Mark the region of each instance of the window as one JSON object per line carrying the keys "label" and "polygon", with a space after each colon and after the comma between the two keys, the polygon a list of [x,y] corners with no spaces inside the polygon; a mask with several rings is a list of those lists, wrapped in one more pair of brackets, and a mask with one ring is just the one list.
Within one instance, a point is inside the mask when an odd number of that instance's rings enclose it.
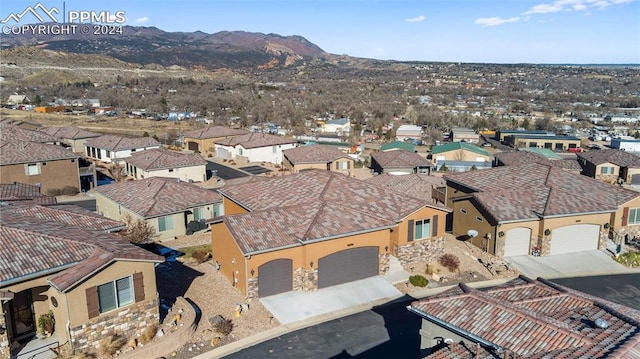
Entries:
{"label": "window", "polygon": [[34,175],[38,175],[41,173],[40,170],[40,166],[36,163],[32,164],[27,164],[25,165],[25,169],[26,175],[30,175],[28,176]]}
{"label": "window", "polygon": [[238,149],[238,153],[241,157],[243,154],[243,149],[241,148]]}
{"label": "window", "polygon": [[173,230],[173,218],[170,214],[169,216],[165,216],[161,217],[158,218],[158,231],[161,232],[172,230]]}
{"label": "window", "polygon": [[196,221],[200,221],[201,219],[205,219],[206,213],[205,208],[201,208],[194,208],[193,212],[194,214],[194,220]]}
{"label": "window", "polygon": [[111,157],[111,153],[110,150],[106,150],[106,157],[109,158]]}
{"label": "window", "polygon": [[349,169],[348,168],[348,162],[336,162],[338,169],[343,170]]}
{"label": "window", "polygon": [[602,166],[604,167],[601,167],[601,174],[614,174],[614,172],[615,168],[613,167],[608,166],[606,167]]}
{"label": "window", "polygon": [[626,222],[630,225],[635,225],[640,224],[640,208],[633,208],[629,210],[628,221]]}
{"label": "window", "polygon": [[272,152],[273,154],[277,153],[277,146],[272,146]]}
{"label": "window", "polygon": [[430,219],[425,219],[423,220],[419,220],[415,221],[414,230],[414,240],[416,240],[429,237],[431,236]]}
{"label": "window", "polygon": [[222,215],[224,214],[223,207],[222,203],[217,203],[213,205],[213,217],[217,217]]}
{"label": "window", "polygon": [[99,286],[97,287],[99,310],[100,313],[107,312],[134,302],[134,298],[133,285],[131,275]]}

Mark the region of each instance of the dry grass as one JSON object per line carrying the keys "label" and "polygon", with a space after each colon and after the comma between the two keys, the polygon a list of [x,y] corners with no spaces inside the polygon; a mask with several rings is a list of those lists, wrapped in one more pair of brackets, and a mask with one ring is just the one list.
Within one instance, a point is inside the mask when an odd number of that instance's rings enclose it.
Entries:
{"label": "dry grass", "polygon": [[106,337],[100,340],[99,345],[100,354],[104,356],[112,356],[116,354],[127,342],[127,338],[120,334],[115,334]]}
{"label": "dry grass", "polygon": [[145,329],[142,333],[139,338],[139,342],[145,345],[153,340],[156,335],[158,329],[158,325],[153,324],[145,328]]}

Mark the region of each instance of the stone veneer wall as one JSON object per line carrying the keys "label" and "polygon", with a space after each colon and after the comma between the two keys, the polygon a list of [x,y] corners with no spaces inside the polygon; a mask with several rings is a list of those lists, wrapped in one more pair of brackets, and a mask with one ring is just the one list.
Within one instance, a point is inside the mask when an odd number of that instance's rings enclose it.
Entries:
{"label": "stone veneer wall", "polygon": [[439,237],[439,238],[415,241],[403,246],[399,246],[395,248],[395,255],[403,266],[406,267],[416,263],[425,261],[430,262],[434,261],[443,253],[444,245],[444,237]]}
{"label": "stone veneer wall", "polygon": [[135,333],[143,330],[150,325],[155,324],[159,324],[159,311],[158,302],[155,298],[154,300],[139,302],[93,319],[81,326],[77,327],[71,329],[71,339],[74,350],[87,351],[99,350],[99,343],[102,338],[115,334],[123,334],[129,338]]}
{"label": "stone veneer wall", "polygon": [[258,298],[258,278],[248,278],[247,283],[247,298],[250,299],[254,298]]}
{"label": "stone veneer wall", "polygon": [[7,325],[5,315],[2,311],[1,301],[0,303],[0,328],[4,328],[4,333],[0,335],[0,358],[10,358],[10,349],[8,340]]}

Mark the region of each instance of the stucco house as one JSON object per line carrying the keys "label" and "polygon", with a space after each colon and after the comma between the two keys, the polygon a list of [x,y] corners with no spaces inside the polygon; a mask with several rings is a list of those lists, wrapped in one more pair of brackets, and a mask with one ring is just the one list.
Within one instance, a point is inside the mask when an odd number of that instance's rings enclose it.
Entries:
{"label": "stucco house", "polygon": [[351,121],[346,118],[335,119],[327,120],[322,126],[322,133],[331,133],[341,135],[349,134],[351,130]]}
{"label": "stucco house", "polygon": [[133,153],[150,149],[160,148],[161,144],[152,137],[123,137],[115,135],[101,135],[103,136],[87,139],[85,143],[85,155],[93,159],[108,163],[115,162],[120,162],[123,158],[130,157]]}
{"label": "stucco house", "polygon": [[434,163],[438,171],[442,170],[443,166],[450,172],[461,172],[468,171],[475,167],[475,169],[484,169],[492,167],[492,156],[487,151],[480,147],[464,142],[450,142],[445,144],[433,146],[431,156]]}
{"label": "stucco house", "polygon": [[395,136],[396,140],[403,141],[409,139],[420,140],[422,137],[422,129],[420,126],[410,125],[400,125],[395,132]]}
{"label": "stucco house", "polygon": [[579,163],[582,167],[582,174],[589,177],[608,183],[615,184],[629,184],[640,185],[640,156],[616,149],[604,149],[602,150],[594,150],[577,154]]}
{"label": "stucco house", "polygon": [[640,330],[640,311],[635,309],[577,291],[540,278],[534,280],[521,276],[502,285],[481,290],[462,283],[443,292],[412,303],[407,309],[421,318],[420,335],[420,350],[422,358],[453,359],[470,358],[481,359],[516,358],[637,358],[640,353],[640,342],[637,337]]}
{"label": "stucco house", "polygon": [[375,152],[371,153],[371,162],[370,166],[371,170],[378,174],[383,173],[423,173],[430,174],[433,163],[422,156],[414,152],[410,152],[400,149],[381,152]]}
{"label": "stucco house", "polygon": [[57,139],[63,146],[68,147],[74,152],[77,153],[85,154],[85,143],[87,139],[92,138],[100,137],[101,134],[85,130],[77,127],[70,126],[68,127],[44,127],[39,130]]}
{"label": "stucco house", "polygon": [[334,146],[328,145],[309,145],[288,149],[283,151],[284,167],[293,173],[297,173],[309,169],[321,169],[338,172],[345,174],[349,174],[354,167],[354,159]]}
{"label": "stucco house", "polygon": [[153,177],[159,177],[176,178],[186,182],[201,182],[206,181],[206,166],[207,162],[200,154],[194,153],[180,153],[163,149],[152,149],[144,151],[133,153],[130,157],[124,158],[125,168],[127,175],[135,179],[141,179]]}
{"label": "stucco house", "polygon": [[183,133],[183,144],[185,148],[195,152],[215,154],[215,143],[220,140],[249,133],[249,131],[222,126],[211,126],[200,129],[191,130]]}
{"label": "stucco house", "polygon": [[333,172],[322,170],[310,170],[283,177],[254,177],[232,184],[227,184],[220,192],[223,196],[225,215],[211,221],[213,259],[225,276],[247,297],[264,297],[294,290],[314,290],[387,273],[390,260],[399,260],[402,265],[409,265],[418,260],[434,258],[442,252],[445,214],[450,210],[442,206]]}
{"label": "stucco house", "polygon": [[[129,243],[120,236],[103,231],[104,220],[88,215],[76,223],[69,219],[79,215],[75,213],[58,214],[41,209],[32,211],[21,206],[4,206],[0,211],[0,244],[3,249],[0,253],[0,302],[4,316],[0,314],[0,328],[7,328],[0,332],[0,358],[35,356],[40,352],[20,353],[28,341],[38,341],[33,345],[41,351],[50,353],[47,346],[69,342],[71,348],[82,351],[98,351],[101,338],[109,335],[125,333],[132,338],[141,333],[150,324],[159,322],[159,305],[156,285],[155,264],[162,262],[163,258]],[[52,312],[55,321],[50,338],[41,339],[36,336],[39,317]]]}
{"label": "stucco house", "polygon": [[106,185],[100,186],[95,189],[96,209],[99,214],[115,220],[127,222],[128,216],[132,220],[143,220],[156,230],[155,241],[166,241],[189,232],[189,223],[193,221],[200,222],[223,214],[222,199],[218,193],[172,178],[152,177],[139,180],[116,182]]}
{"label": "stucco house", "polygon": [[12,183],[16,182],[39,186],[44,194],[59,192],[65,189],[80,191],[80,182],[79,155],[60,146],[45,143],[5,140],[4,135],[0,147],[0,183]]}
{"label": "stucco house", "polygon": [[447,205],[453,209],[453,234],[464,237],[472,229],[479,234],[469,240],[476,246],[499,257],[527,255],[537,252],[544,256],[605,248],[609,239],[620,242],[622,235],[637,233],[640,222],[640,193],[611,185],[543,163],[531,163],[522,165],[496,167],[486,170],[444,175],[447,185]]}
{"label": "stucco house", "polygon": [[297,147],[297,141],[293,139],[280,136],[263,133],[249,133],[245,135],[236,136],[217,141],[215,144],[216,153],[217,157],[224,159],[232,159],[241,162],[266,162],[276,164],[283,164],[283,151]]}

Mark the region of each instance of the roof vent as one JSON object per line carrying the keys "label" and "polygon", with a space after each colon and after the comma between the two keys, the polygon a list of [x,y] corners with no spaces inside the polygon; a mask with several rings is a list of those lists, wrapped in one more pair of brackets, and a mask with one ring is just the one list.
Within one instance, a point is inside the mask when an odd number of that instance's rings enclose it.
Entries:
{"label": "roof vent", "polygon": [[601,329],[607,329],[609,326],[609,324],[605,319],[599,318],[594,321],[595,326]]}

